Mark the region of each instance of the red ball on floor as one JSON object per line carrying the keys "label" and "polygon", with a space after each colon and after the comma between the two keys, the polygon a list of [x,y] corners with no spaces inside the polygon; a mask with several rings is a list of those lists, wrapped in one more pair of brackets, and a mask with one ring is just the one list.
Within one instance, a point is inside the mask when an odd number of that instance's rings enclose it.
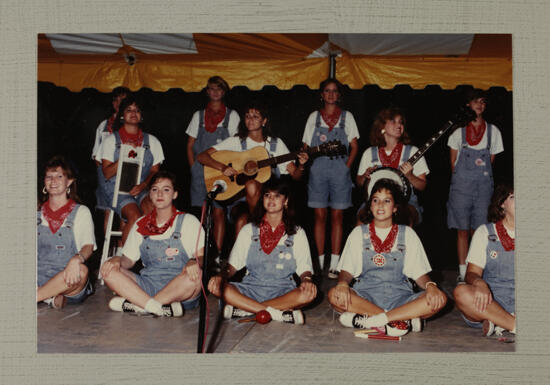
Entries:
{"label": "red ball on floor", "polygon": [[261,324],[265,324],[271,321],[271,318],[270,313],[265,310],[262,310],[257,313],[256,314],[256,322]]}

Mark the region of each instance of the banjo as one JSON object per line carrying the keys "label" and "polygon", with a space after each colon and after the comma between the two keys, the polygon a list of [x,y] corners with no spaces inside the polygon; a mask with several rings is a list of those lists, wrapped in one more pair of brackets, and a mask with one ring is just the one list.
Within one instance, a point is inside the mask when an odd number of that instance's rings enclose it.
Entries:
{"label": "banjo", "polygon": [[[450,129],[464,126],[465,125],[476,118],[475,112],[468,107],[464,105],[454,117],[450,120],[437,132],[417,151],[407,160],[413,166],[427,151],[439,139]],[[403,173],[398,169],[386,166],[382,167],[379,167],[370,174],[370,178],[365,182],[364,186],[367,192],[367,197],[369,197],[372,189],[376,182],[381,179],[390,179],[397,183],[401,188],[406,201],[408,201],[412,192],[412,185]]]}

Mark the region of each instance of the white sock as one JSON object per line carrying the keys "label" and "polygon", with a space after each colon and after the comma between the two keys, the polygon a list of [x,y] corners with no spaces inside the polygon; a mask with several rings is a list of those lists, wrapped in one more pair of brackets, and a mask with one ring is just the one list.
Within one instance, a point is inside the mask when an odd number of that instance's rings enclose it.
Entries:
{"label": "white sock", "polygon": [[115,256],[120,256],[124,255],[122,253],[122,247],[117,247],[115,250]]}
{"label": "white sock", "polygon": [[459,264],[459,273],[462,279],[466,278],[465,277],[466,271],[466,264]]}
{"label": "white sock", "polygon": [[510,329],[510,333],[516,334],[516,326],[514,326],[514,327],[511,331]]}
{"label": "white sock", "polygon": [[276,321],[281,321],[282,319],[282,311],[271,307],[267,307],[265,310],[269,313],[272,319]]}
{"label": "white sock", "polygon": [[161,316],[163,315],[162,304],[156,300],[152,298],[146,303],[146,304],[144,309],[148,312],[156,315]]}
{"label": "white sock", "polygon": [[335,254],[331,254],[331,258],[329,271],[330,270],[336,270],[337,265],[340,257],[340,255]]}
{"label": "white sock", "polygon": [[365,322],[365,324],[364,324],[366,328],[373,327],[381,327],[387,324],[388,322],[387,314],[385,313],[380,313],[378,314],[373,316],[369,316]]}
{"label": "white sock", "polygon": [[320,269],[323,270],[324,266],[324,262],[325,256],[323,253],[323,255],[319,255],[318,257]]}

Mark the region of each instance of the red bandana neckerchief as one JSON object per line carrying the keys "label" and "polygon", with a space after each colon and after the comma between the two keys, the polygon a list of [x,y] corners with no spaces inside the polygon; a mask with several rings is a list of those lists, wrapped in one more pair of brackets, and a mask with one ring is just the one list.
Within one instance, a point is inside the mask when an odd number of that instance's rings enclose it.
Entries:
{"label": "red bandana neckerchief", "polygon": [[369,227],[369,231],[372,245],[373,245],[375,252],[379,253],[390,252],[392,248],[398,232],[398,224],[393,224],[391,229],[383,243],[376,234],[375,229],[374,222],[370,222]]}
{"label": "red bandana neckerchief", "polygon": [[329,114],[327,113],[325,108],[321,109],[320,112],[323,119],[328,126],[330,132],[332,130],[338,121],[340,117],[341,111],[342,111],[340,107],[336,107],[333,113]]}
{"label": "red bandana neckerchief", "polygon": [[51,209],[49,204],[49,200],[45,202],[42,206],[42,213],[47,221],[52,234],[55,234],[62,225],[67,216],[69,215],[76,205],[75,201],[70,198],[66,204],[55,211]]}
{"label": "red bandana neckerchief", "polygon": [[178,214],[182,214],[182,212],[178,212],[174,206],[172,206],[172,215],[168,221],[164,225],[160,227],[157,226],[157,212],[155,207],[152,212],[145,216],[137,222],[137,230],[141,235],[146,236],[156,235],[163,234],[173,223],[175,218]]}
{"label": "red bandana neckerchief", "polygon": [[136,134],[131,134],[127,132],[124,126],[123,126],[119,129],[119,133],[121,140],[122,144],[128,144],[133,146],[134,147],[139,147],[142,145],[144,136],[142,131],[140,128]]}
{"label": "red bandana neckerchief", "polygon": [[262,249],[266,254],[270,254],[277,245],[285,232],[285,227],[282,221],[273,231],[270,224],[264,218],[261,223],[259,227],[260,231],[260,242]]}
{"label": "red bandana neckerchief", "polygon": [[224,119],[226,112],[226,107],[223,103],[221,107],[218,111],[214,111],[211,107],[211,103],[209,103],[205,110],[205,115],[204,119],[205,125],[205,130],[211,133],[215,132],[217,128],[219,123]]}
{"label": "red bandana neckerchief", "polygon": [[107,121],[106,128],[111,135],[113,133],[113,129],[112,127],[115,119],[115,115],[112,115]]}
{"label": "red bandana neckerchief", "polygon": [[503,247],[506,251],[510,251],[515,250],[515,239],[510,237],[506,229],[503,224],[502,220],[495,223],[495,226],[498,236]]}
{"label": "red bandana neckerchief", "polygon": [[401,158],[401,154],[403,149],[403,143],[398,143],[388,156],[383,146],[378,148],[379,158],[383,166],[390,167],[397,169],[399,165],[399,162]]}
{"label": "red bandana neckerchief", "polygon": [[466,128],[466,137],[467,143],[471,146],[477,145],[481,140],[485,132],[486,128],[486,122],[482,120],[482,125],[477,130],[471,121]]}

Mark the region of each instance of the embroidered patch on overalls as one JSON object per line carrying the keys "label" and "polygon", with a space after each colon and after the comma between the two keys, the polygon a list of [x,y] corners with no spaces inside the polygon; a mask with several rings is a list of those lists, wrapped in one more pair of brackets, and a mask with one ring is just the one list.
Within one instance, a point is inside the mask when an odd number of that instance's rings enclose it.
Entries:
{"label": "embroidered patch on overalls", "polygon": [[480,158],[478,158],[475,160],[475,164],[478,166],[485,166],[485,162]]}
{"label": "embroidered patch on overalls", "polygon": [[284,268],[284,264],[276,264],[276,269],[278,269],[282,270]]}
{"label": "embroidered patch on overalls", "polygon": [[327,136],[325,134],[321,134],[323,135],[320,135],[320,140],[321,142],[325,142],[327,140]]}
{"label": "embroidered patch on overalls", "polygon": [[380,267],[385,265],[385,260],[386,262],[384,255],[380,254],[376,254],[373,258],[373,263],[378,266]]}
{"label": "embroidered patch on overalls", "polygon": [[176,248],[170,248],[170,247],[165,250],[165,254],[170,257],[177,255],[179,252],[180,251]]}
{"label": "embroidered patch on overalls", "polygon": [[65,245],[56,245],[56,249],[59,250],[65,250]]}
{"label": "embroidered patch on overalls", "polygon": [[290,253],[286,253],[285,256],[286,259],[289,260],[292,258],[292,257]]}
{"label": "embroidered patch on overalls", "polygon": [[498,255],[497,251],[493,250],[490,252],[490,256],[492,259],[496,259],[498,256]]}

